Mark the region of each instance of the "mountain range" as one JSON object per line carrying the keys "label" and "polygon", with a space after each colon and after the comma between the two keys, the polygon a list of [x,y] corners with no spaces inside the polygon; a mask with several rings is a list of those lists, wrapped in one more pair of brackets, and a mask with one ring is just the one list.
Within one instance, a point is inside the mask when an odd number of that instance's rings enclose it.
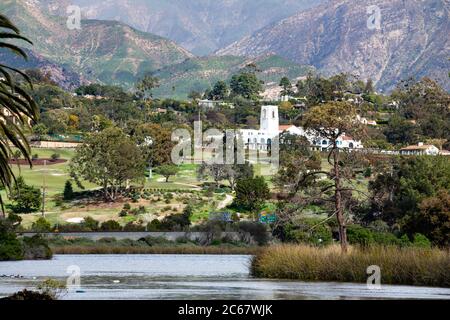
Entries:
{"label": "mountain range", "polygon": [[[133,84],[138,77],[168,65],[181,62],[186,59],[194,57],[190,52],[170,40],[148,33],[142,32],[120,22],[112,21],[88,20],[82,20],[80,30],[71,30],[67,28],[66,19],[62,17],[49,15],[42,11],[35,0],[3,0],[0,4],[0,11],[6,14],[33,43],[28,49],[32,52],[28,67],[40,67],[44,65],[56,64],[62,66],[70,72],[75,72],[83,79],[127,86]],[[3,58],[9,61],[13,59],[10,55]]]}
{"label": "mountain range", "polygon": [[[0,11],[8,16],[35,45],[26,47],[30,57],[26,63],[0,49],[0,60],[20,68],[40,68],[51,72],[55,81],[64,87],[71,89],[83,83],[96,81],[130,88],[140,76],[151,73],[161,79],[161,86],[156,91],[156,97],[186,97],[191,90],[203,91],[216,81],[228,79],[248,63],[256,62],[261,70],[259,77],[270,85],[275,85],[285,75],[294,80],[313,70],[328,75],[344,72],[353,74],[365,80],[371,77],[379,90],[390,90],[402,79],[427,76],[436,79],[449,91],[450,85],[448,77],[450,44],[449,0],[331,0],[327,2],[320,0],[187,0],[1,0]],[[68,5],[81,5],[83,17],[80,30],[69,30],[66,25]],[[374,15],[370,8],[380,9],[379,28],[370,28]],[[199,56],[217,49],[213,55]]]}
{"label": "mountain range", "polygon": [[[428,76],[437,80],[449,91],[450,87],[448,75],[450,68],[449,56],[450,50],[450,2],[446,0],[335,0],[296,14],[264,28],[218,51],[217,55],[258,56],[265,53],[274,53],[298,63],[316,67],[323,74],[330,75],[342,72],[350,73],[365,79],[372,78],[379,89],[391,90],[398,81],[411,77],[418,78]],[[379,10],[379,28],[374,24],[376,16],[375,11],[371,11],[370,5]]]}
{"label": "mountain range", "polygon": [[139,30],[149,32],[169,39],[179,44],[194,54],[202,56],[207,55],[236,41],[274,22],[322,2],[324,0],[99,0],[95,1],[89,0],[36,0],[41,8],[55,14],[64,15],[68,4],[78,5],[84,17],[88,19],[113,20],[125,23]]}

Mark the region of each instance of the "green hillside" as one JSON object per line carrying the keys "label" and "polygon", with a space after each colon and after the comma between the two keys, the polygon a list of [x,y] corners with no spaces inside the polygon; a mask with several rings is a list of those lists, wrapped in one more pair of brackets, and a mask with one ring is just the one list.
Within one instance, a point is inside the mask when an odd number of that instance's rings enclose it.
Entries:
{"label": "green hillside", "polygon": [[7,15],[20,29],[22,33],[31,39],[35,43],[31,49],[34,53],[52,62],[62,65],[79,73],[80,77],[93,81],[100,81],[105,83],[122,85],[126,87],[132,85],[139,76],[174,63],[178,63],[193,57],[190,53],[173,42],[161,37],[152,34],[139,31],[119,22],[92,20],[83,20],[81,24],[81,30],[71,30],[67,28],[65,19],[54,16],[48,16],[30,2],[22,0],[3,0],[0,5],[0,11]]}
{"label": "green hillside", "polygon": [[197,91],[202,92],[208,88],[213,86],[216,81],[221,80],[229,80],[232,75],[236,73],[250,63],[255,63],[261,71],[258,77],[266,83],[274,82],[278,83],[283,76],[287,76],[292,79],[300,77],[307,74],[307,72],[312,70],[311,67],[299,65],[290,61],[274,55],[267,55],[254,59],[249,59],[244,57],[228,56],[214,56],[189,59],[176,65],[166,67],[161,70],[153,74],[160,79],[161,85],[155,92],[155,96],[160,98],[171,97],[185,99],[191,91]]}

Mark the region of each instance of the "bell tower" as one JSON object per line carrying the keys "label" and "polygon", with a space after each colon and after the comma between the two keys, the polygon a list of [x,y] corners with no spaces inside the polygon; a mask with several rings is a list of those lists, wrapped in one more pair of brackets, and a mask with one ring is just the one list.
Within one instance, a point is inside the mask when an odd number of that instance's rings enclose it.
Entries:
{"label": "bell tower", "polygon": [[262,131],[266,131],[270,132],[274,134],[278,134],[279,130],[279,123],[278,106],[268,105],[266,106],[262,106],[261,111],[261,116],[260,123],[261,125],[260,130]]}

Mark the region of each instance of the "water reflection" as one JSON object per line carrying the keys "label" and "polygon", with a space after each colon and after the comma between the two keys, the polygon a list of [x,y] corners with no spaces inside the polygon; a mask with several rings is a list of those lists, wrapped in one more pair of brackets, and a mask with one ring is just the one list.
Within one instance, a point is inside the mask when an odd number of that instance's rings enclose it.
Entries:
{"label": "water reflection", "polygon": [[71,291],[63,298],[70,299],[201,299],[318,299],[450,299],[450,289],[400,286],[383,286],[381,290],[368,290],[364,284],[330,283],[309,283],[288,281],[251,279],[248,269],[251,256],[243,255],[57,255],[50,261],[0,262],[0,273],[9,275],[18,274],[23,275],[23,279],[0,278],[0,297],[25,288],[33,288],[41,280],[48,277],[65,280],[67,276],[67,266],[78,265],[81,270],[81,284],[83,292],[79,293]]}

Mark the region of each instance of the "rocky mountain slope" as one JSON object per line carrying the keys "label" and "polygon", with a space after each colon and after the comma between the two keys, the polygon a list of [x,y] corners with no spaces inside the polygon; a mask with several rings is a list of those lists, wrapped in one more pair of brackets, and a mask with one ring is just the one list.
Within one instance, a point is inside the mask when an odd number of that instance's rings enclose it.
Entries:
{"label": "rocky mountain slope", "polygon": [[29,47],[34,57],[31,62],[35,61],[38,68],[43,60],[69,70],[76,72],[80,78],[112,84],[118,84],[126,86],[132,85],[138,76],[193,57],[191,53],[169,40],[152,34],[139,31],[120,22],[92,20],[83,20],[81,24],[81,30],[70,30],[66,24],[66,19],[48,15],[42,11],[35,0],[3,0],[0,4],[0,11],[4,13],[20,28],[21,32],[33,41],[34,46]]}
{"label": "rocky mountain slope", "polygon": [[87,18],[93,19],[121,21],[142,31],[150,32],[172,40],[176,42],[197,55],[206,55],[235,41],[269,24],[291,15],[302,9],[308,8],[319,3],[324,0],[94,0],[34,0],[43,8],[55,14],[64,15],[68,4],[80,5],[83,15]]}
{"label": "rocky mountain slope", "polygon": [[[450,67],[449,57],[450,47],[450,2],[446,0],[373,0],[368,2],[364,0],[334,0],[328,3],[294,15],[275,24],[264,28],[217,52],[218,55],[256,56],[270,52],[274,53],[302,64],[313,65],[321,72],[329,75],[341,72],[347,72],[358,75],[364,79],[371,78],[375,80],[379,89],[390,90],[401,78],[429,76],[437,80],[446,88],[450,89],[448,74]],[[368,13],[368,5],[377,5],[381,12],[380,29],[374,29],[373,13]]]}

